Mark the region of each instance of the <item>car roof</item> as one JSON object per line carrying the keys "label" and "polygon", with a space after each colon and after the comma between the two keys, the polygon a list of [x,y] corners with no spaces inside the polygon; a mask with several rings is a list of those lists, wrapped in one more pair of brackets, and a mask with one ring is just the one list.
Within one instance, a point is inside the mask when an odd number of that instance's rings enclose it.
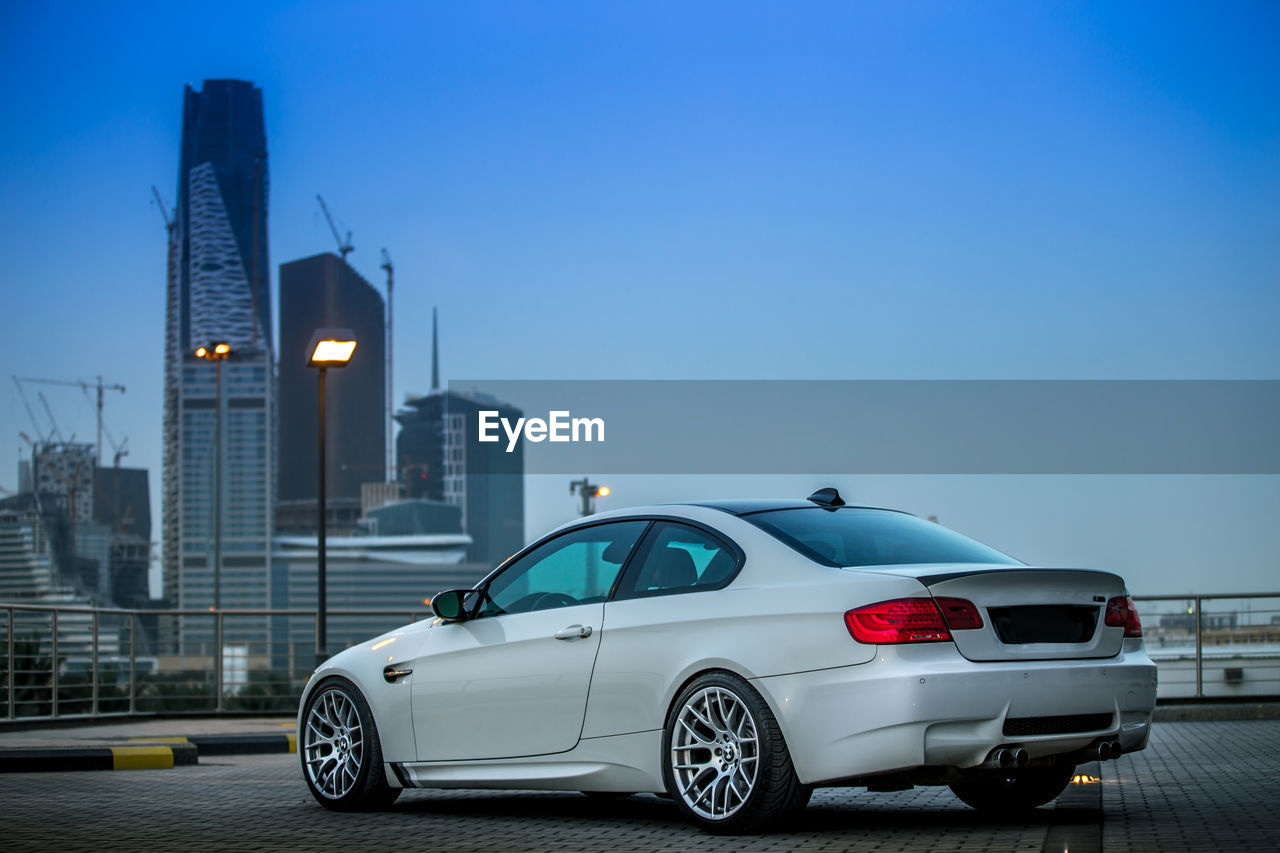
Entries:
{"label": "car roof", "polygon": [[[768,511],[788,509],[819,508],[828,509],[808,500],[746,499],[726,499],[728,500],[688,502],[679,505],[699,506],[714,509],[737,516],[741,516]],[[881,507],[856,505],[847,505],[836,509],[844,508],[853,509],[866,509],[909,514],[903,511]]]}
{"label": "car roof", "polygon": [[[829,509],[807,500],[763,499],[721,499],[723,500],[673,502],[664,504],[631,506],[601,511],[588,516],[572,519],[552,529],[545,535],[557,534],[582,526],[588,526],[608,521],[620,521],[636,518],[682,518],[703,523],[712,523],[712,517],[704,511],[720,512],[736,517],[743,517],[778,510]],[[838,507],[833,510],[848,509],[879,511],[913,515],[904,511],[889,508],[859,505]]]}

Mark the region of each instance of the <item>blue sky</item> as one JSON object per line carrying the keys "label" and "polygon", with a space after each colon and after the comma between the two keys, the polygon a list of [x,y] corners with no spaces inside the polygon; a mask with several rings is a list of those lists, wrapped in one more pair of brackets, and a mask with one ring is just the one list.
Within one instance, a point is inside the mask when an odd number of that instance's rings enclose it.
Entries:
{"label": "blue sky", "polygon": [[[165,235],[149,186],[174,204],[182,85],[217,76],[252,80],[264,90],[271,174],[270,249],[273,265],[334,248],[314,196],[321,192],[356,245],[352,265],[380,285],[378,250],[387,246],[397,266],[396,395],[429,387],[430,306],[440,306],[444,378],[1280,378],[1280,8],[1275,4],[1095,3],[296,3],[8,3],[0,13],[0,251],[4,305],[0,339],[0,487],[13,488],[27,418],[6,375],[70,378],[101,375],[130,389],[107,400],[108,427],[130,439],[127,463],[149,467],[159,494]],[[45,391],[66,433],[93,434],[92,411],[78,391]],[[573,512],[561,484],[530,500],[531,533]],[[1247,563],[1275,550],[1264,536],[1236,556]],[[1256,482],[1227,504],[1233,512],[1254,510]],[[1207,511],[1192,483],[1187,512]],[[1018,499],[994,486],[989,506]]]}

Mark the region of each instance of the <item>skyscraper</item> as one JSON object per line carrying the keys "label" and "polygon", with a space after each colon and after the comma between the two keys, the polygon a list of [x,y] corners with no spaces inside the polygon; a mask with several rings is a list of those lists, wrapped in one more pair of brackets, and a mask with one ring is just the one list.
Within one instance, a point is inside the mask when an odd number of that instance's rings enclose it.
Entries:
{"label": "skyscraper", "polygon": [[329,501],[347,501],[359,508],[362,483],[385,481],[386,406],[384,301],[380,293],[338,256],[326,253],[280,265],[279,452],[279,498],[281,502],[316,501],[317,492],[317,407],[318,383],[315,369],[308,368],[306,347],[317,328],[347,328],[353,330],[358,345],[348,366],[328,372],[326,383],[326,496]]}
{"label": "skyscraper", "polygon": [[402,425],[397,440],[397,467],[406,485],[407,497],[447,502],[460,508],[462,528],[473,540],[466,560],[493,567],[524,546],[524,479],[523,448],[520,443],[509,454],[500,443],[477,443],[478,412],[492,409],[513,423],[523,412],[488,395],[440,389],[437,338],[433,314],[433,388],[427,396],[410,397],[395,418]]}
{"label": "skyscraper", "polygon": [[[221,504],[221,602],[224,609],[267,606],[275,471],[274,374],[267,238],[267,156],[261,90],[246,81],[206,80],[201,91],[185,87],[176,217],[170,231],[165,354],[165,448],[163,490],[163,556],[165,591],[172,607],[204,609],[215,603],[215,495]],[[230,344],[230,358],[216,363],[196,358],[195,349],[216,342]],[[209,637],[207,620],[197,632],[188,622],[180,630],[184,645]],[[214,447],[221,408],[221,449]],[[217,394],[219,363],[221,396]]]}

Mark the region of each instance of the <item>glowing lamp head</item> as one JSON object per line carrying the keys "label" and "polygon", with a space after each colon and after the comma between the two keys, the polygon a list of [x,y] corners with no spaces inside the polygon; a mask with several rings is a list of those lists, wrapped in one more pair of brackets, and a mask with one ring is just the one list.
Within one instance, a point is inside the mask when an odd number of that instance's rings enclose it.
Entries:
{"label": "glowing lamp head", "polygon": [[601,497],[607,497],[610,493],[610,488],[607,486],[600,486],[596,491],[596,496]]}
{"label": "glowing lamp head", "polygon": [[318,343],[311,357],[314,362],[338,362],[345,363],[349,360],[356,345],[356,341],[343,341],[325,340]]}
{"label": "glowing lamp head", "polygon": [[211,361],[224,360],[230,357],[231,351],[230,343],[222,342],[215,342],[205,346],[198,347],[193,354],[198,358]]}
{"label": "glowing lamp head", "polygon": [[351,329],[318,329],[313,335],[308,347],[308,366],[317,367],[343,367],[348,363],[357,344]]}

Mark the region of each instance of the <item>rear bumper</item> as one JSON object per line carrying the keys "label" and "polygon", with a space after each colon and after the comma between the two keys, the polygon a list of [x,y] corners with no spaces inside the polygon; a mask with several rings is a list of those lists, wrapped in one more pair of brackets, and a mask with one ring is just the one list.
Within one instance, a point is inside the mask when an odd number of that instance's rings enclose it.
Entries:
{"label": "rear bumper", "polygon": [[[813,784],[925,767],[966,769],[980,766],[996,747],[1016,745],[1026,749],[1032,759],[1077,755],[1102,738],[1119,741],[1125,753],[1146,747],[1156,695],[1156,668],[1137,641],[1126,641],[1124,651],[1109,659],[975,663],[963,658],[952,644],[881,646],[871,663],[753,680],[779,720],[801,782]],[[1093,726],[1107,720],[1103,728],[1038,735],[1005,735],[1005,719],[1076,716],[1099,715]]]}

